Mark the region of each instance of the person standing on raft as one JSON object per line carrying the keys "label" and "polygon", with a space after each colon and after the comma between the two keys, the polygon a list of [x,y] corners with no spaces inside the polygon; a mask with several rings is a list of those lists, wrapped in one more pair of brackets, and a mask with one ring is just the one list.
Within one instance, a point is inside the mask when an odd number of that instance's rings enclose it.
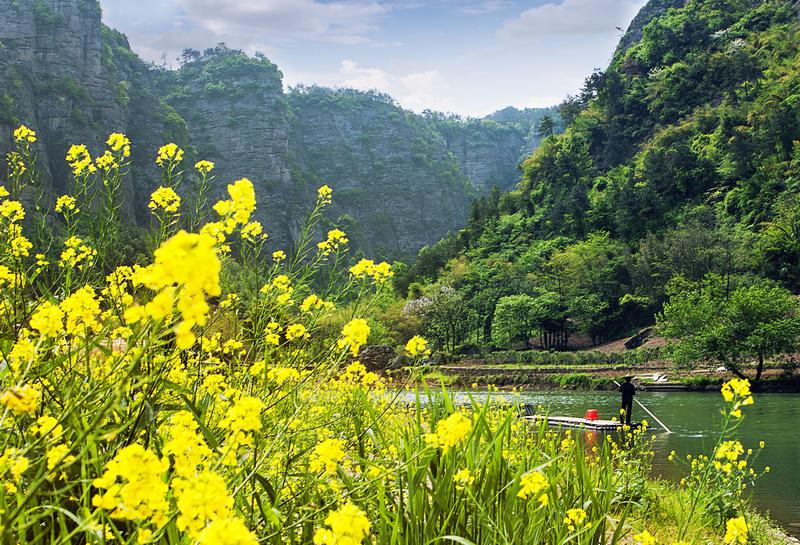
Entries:
{"label": "person standing on raft", "polygon": [[631,381],[633,377],[631,376],[624,377],[625,382],[620,387],[622,399],[620,412],[622,417],[624,418],[625,424],[630,425],[631,423],[633,401],[636,391],[634,384]]}

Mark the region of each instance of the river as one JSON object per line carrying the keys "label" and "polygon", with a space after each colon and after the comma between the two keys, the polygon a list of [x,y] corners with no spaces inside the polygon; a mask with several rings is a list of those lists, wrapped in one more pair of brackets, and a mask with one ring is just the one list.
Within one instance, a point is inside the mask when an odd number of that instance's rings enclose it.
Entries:
{"label": "river", "polygon": [[[744,408],[745,417],[735,436],[747,447],[756,449],[762,439],[767,445],[754,466],[759,470],[768,465],[772,471],[757,480],[753,492],[753,504],[756,509],[769,515],[792,535],[800,536],[800,394],[764,394],[755,396],[755,405]],[[662,392],[639,392],[636,397],[672,430],[672,434],[663,433],[638,406],[634,405],[633,420],[647,418],[655,436],[653,470],[656,475],[677,479],[681,470],[666,459],[673,449],[680,455],[704,453],[710,454],[718,438],[723,402],[720,393]],[[582,416],[587,408],[599,409],[600,418],[611,418],[619,409],[619,397],[615,392],[554,391],[550,392],[521,392],[522,402],[545,406],[551,415]],[[480,392],[477,396],[488,395]]]}

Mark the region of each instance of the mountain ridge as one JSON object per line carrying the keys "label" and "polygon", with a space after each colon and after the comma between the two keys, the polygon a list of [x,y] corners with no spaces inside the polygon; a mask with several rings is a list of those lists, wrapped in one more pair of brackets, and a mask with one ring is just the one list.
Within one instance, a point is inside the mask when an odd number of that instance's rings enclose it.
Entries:
{"label": "mountain ridge", "polygon": [[[217,163],[212,197],[222,193],[226,184],[242,176],[254,180],[259,203],[258,218],[263,221],[275,246],[287,246],[297,239],[300,220],[320,184],[343,189],[342,202],[332,210],[331,224],[342,219],[354,232],[354,248],[388,258],[409,257],[421,247],[464,225],[470,201],[495,185],[508,189],[519,180],[518,162],[537,144],[532,114],[528,111],[529,124],[514,118],[505,121],[465,119],[435,113],[414,114],[389,101],[377,100],[377,93],[315,89],[316,96],[327,95],[315,105],[306,92],[295,89],[284,92],[280,69],[263,56],[251,57],[221,45],[202,52],[186,50],[180,68],[166,71],[147,64],[134,53],[124,35],[102,24],[99,3],[93,0],[34,0],[25,4],[14,0],[0,0],[0,37],[0,70],[9,76],[0,83],[0,151],[10,150],[12,128],[24,122],[39,132],[44,145],[37,150],[51,193],[66,192],[70,172],[62,159],[71,143],[85,143],[93,153],[99,153],[108,132],[126,132],[133,142],[131,171],[126,188],[125,217],[141,225],[150,221],[143,197],[160,183],[152,158],[160,145],[172,140],[186,149],[186,165],[201,157]],[[346,123],[361,132],[323,132],[309,120],[313,118],[329,128],[335,123]],[[365,197],[367,189],[387,192],[384,200]],[[381,119],[382,131],[370,130],[366,119]],[[423,206],[427,196],[437,201],[430,206]],[[347,181],[335,178],[349,172]],[[428,157],[417,165],[414,157]],[[382,148],[383,157],[371,151]],[[555,115],[553,108],[540,113]],[[323,102],[329,110],[318,110]]]}

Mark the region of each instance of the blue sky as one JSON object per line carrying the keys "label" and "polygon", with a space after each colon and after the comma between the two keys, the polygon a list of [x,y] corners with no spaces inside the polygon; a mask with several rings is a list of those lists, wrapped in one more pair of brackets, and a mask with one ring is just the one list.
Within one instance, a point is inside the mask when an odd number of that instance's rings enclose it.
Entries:
{"label": "blue sky", "polygon": [[605,67],[622,33],[645,0],[193,0],[100,0],[106,23],[128,35],[133,49],[144,58],[175,67],[178,54],[185,47],[203,49],[222,42],[250,53],[261,51],[280,67],[287,87],[298,83],[380,90],[394,96],[402,105],[418,112],[426,108],[480,117],[504,107],[552,106],[579,89],[585,77],[595,68]]}

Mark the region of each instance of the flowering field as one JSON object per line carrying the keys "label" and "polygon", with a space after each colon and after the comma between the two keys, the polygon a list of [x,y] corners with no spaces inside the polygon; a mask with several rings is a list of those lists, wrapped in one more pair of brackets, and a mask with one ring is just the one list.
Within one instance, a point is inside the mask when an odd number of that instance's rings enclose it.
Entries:
{"label": "flowering field", "polygon": [[[116,249],[122,233],[120,211],[131,144],[123,134],[110,135],[105,153],[93,158],[86,146],[72,146],[66,158],[74,174],[70,195],[47,195],[35,169],[36,134],[22,126],[15,132],[16,150],[8,155],[9,173],[0,204],[0,228],[3,232],[0,262],[1,439],[0,529],[3,543],[338,544],[535,544],[700,543],[746,544],[752,541],[743,487],[758,475],[748,465],[753,454],[730,436],[751,398],[747,381],[732,381],[722,391],[728,402],[716,451],[690,459],[686,482],[672,491],[684,499],[682,510],[669,520],[655,516],[646,428],[617,437],[572,436],[528,426],[511,404],[491,400],[457,408],[446,392],[417,391],[413,402],[398,403],[400,387],[359,364],[358,355],[368,338],[369,295],[385,288],[393,275],[390,265],[364,259],[352,264],[346,258],[347,235],[335,228],[315,243],[321,214],[333,197],[330,187],[321,186],[297,247],[265,254],[265,227],[250,218],[256,206],[253,184],[244,178],[228,185],[228,197],[210,206],[207,201],[214,165],[205,160],[184,171],[182,150],[172,143],[160,148],[156,159],[163,179],[148,205],[153,217],[149,257],[141,262],[122,262]],[[426,340],[414,336],[404,348],[412,359],[428,353]]]}

